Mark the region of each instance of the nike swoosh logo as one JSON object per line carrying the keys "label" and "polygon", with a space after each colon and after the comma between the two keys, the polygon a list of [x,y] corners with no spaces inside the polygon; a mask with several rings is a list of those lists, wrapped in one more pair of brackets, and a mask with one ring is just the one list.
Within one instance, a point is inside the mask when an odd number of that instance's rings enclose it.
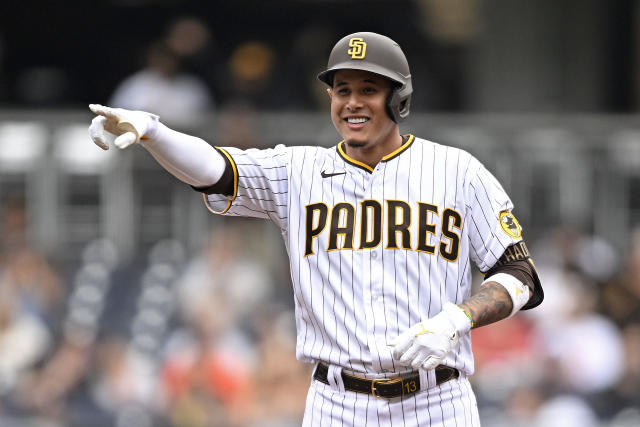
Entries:
{"label": "nike swoosh logo", "polygon": [[346,174],[346,172],[328,173],[324,172],[326,171],[321,171],[321,174],[322,178],[327,178],[335,176],[340,175]]}

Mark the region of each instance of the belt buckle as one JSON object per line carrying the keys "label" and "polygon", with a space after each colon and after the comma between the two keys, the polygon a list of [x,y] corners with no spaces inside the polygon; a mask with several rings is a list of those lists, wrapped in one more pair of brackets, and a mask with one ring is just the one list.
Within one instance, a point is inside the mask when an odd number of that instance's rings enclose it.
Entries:
{"label": "belt buckle", "polygon": [[[379,396],[376,391],[376,384],[386,384],[384,385],[393,384],[399,382],[403,383],[403,379],[402,377],[396,377],[398,378],[386,379],[373,379],[371,383],[371,393],[375,398],[384,399],[389,399],[383,396]],[[405,394],[404,391],[404,383],[401,388],[402,392],[401,396]]]}

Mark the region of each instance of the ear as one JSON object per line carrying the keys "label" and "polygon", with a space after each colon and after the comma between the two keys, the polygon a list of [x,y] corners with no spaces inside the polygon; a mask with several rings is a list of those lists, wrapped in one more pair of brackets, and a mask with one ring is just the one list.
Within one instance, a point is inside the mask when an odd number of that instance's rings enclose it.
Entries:
{"label": "ear", "polygon": [[330,88],[328,88],[326,89],[328,94],[330,98],[331,99],[332,99],[333,93],[332,89]]}

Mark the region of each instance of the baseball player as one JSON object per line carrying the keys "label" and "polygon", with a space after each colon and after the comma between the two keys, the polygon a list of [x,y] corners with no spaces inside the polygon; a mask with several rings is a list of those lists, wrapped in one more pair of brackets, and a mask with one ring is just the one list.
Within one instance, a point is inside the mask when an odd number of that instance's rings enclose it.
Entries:
{"label": "baseball player", "polygon": [[[399,132],[399,123],[409,115],[412,86],[409,65],[400,47],[390,38],[365,31],[343,37],[331,51],[327,69],[317,77],[328,86],[332,121],[343,140],[333,147],[283,147],[242,150],[231,147],[213,147],[201,139],[168,129],[154,114],[90,105],[96,115],[89,129],[93,141],[105,150],[113,143],[120,148],[139,143],[168,171],[203,194],[207,209],[216,214],[270,219],[281,229],[288,253],[295,300],[298,360],[315,364],[303,422],[304,426],[353,425],[479,426],[477,404],[467,378],[474,370],[469,331],[539,305],[544,293],[522,237],[522,229],[512,212],[513,204],[497,180],[470,153]],[[486,276],[478,291],[471,296],[471,260]]]}

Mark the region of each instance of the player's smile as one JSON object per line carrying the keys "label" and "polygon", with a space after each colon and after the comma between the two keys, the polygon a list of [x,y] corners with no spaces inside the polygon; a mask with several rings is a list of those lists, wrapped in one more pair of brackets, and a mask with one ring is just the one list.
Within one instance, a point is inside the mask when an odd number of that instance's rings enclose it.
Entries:
{"label": "player's smile", "polygon": [[366,123],[370,120],[368,117],[358,116],[349,116],[344,119],[347,122],[349,129],[355,130],[362,129]]}
{"label": "player's smile", "polygon": [[391,90],[391,82],[385,77],[366,71],[346,69],[337,71],[334,76],[332,88],[329,93],[331,97],[331,114],[334,125],[345,141],[347,154],[355,159],[373,166],[379,162],[382,157],[398,148],[401,144],[401,139],[397,125],[388,114],[386,108],[387,99]]}

